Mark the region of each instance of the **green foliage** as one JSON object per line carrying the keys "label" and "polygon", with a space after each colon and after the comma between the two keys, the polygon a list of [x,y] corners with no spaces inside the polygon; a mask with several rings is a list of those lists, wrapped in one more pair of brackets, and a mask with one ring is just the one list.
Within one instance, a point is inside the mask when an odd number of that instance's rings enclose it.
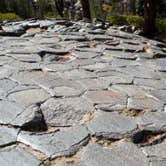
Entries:
{"label": "green foliage", "polygon": [[163,33],[166,34],[166,19],[157,19],[156,24],[157,30],[158,28],[159,33]]}
{"label": "green foliage", "polygon": [[0,21],[7,20],[12,21],[13,20],[17,20],[17,21],[22,19],[17,15],[14,13],[0,13]]}
{"label": "green foliage", "polygon": [[143,28],[144,22],[144,21],[143,17],[138,16],[134,15],[130,15],[126,16],[126,18],[128,25],[133,26],[139,29]]}
{"label": "green foliage", "polygon": [[[114,16],[109,16],[107,17],[107,21],[112,23],[114,25],[127,25],[136,27],[138,29],[143,29],[144,23],[144,21],[143,17],[135,15],[112,15]],[[156,22],[156,26],[159,33],[161,33],[166,34],[166,19],[157,19]]]}
{"label": "green foliage", "polygon": [[59,13],[53,12],[49,12],[43,15],[45,16],[43,17],[48,18],[56,18],[61,17],[57,14]]}
{"label": "green foliage", "polygon": [[114,16],[110,16],[107,18],[107,22],[108,21],[115,25],[126,25],[135,26],[137,28],[143,28],[144,20],[142,17],[134,15],[112,15]]}
{"label": "green foliage", "polygon": [[124,25],[128,24],[126,18],[126,16],[120,15],[114,15],[107,17],[107,21],[110,22],[115,25]]}

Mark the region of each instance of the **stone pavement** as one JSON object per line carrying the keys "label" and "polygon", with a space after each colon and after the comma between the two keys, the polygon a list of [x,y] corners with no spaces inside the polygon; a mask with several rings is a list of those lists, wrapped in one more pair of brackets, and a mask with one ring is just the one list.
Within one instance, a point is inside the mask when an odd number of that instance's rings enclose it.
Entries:
{"label": "stone pavement", "polygon": [[41,21],[25,21],[14,23],[4,23],[0,32],[0,148],[0,166],[166,166],[166,48],[166,43],[147,39],[140,36],[120,31],[118,27],[109,27],[104,30],[100,28],[100,24],[93,25],[89,23],[79,22],[72,22],[60,20],[45,20]]}

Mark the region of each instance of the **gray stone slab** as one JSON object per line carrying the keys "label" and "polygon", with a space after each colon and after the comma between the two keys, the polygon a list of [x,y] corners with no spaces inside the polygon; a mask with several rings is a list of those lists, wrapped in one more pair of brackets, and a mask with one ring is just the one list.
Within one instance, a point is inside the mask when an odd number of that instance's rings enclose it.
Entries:
{"label": "gray stone slab", "polygon": [[28,89],[23,89],[17,90],[10,92],[9,96],[8,94],[8,99],[11,101],[13,101],[19,104],[24,106],[28,106],[34,104],[40,103],[44,101],[49,98],[50,98],[50,95],[45,91],[43,89],[27,88]]}
{"label": "gray stone slab", "polygon": [[4,79],[9,77],[13,72],[13,71],[7,68],[3,67],[0,66],[0,79]]}
{"label": "gray stone slab", "polygon": [[57,96],[58,97],[62,96],[66,97],[77,96],[81,95],[84,91],[85,89],[80,83],[73,80],[61,79],[57,79],[53,77],[45,77],[41,78],[35,80],[37,81],[35,81],[37,85],[44,89],[53,96]]}
{"label": "gray stone slab", "polygon": [[56,71],[54,72],[61,71],[65,71],[70,70],[76,68],[74,67],[69,63],[59,64],[61,63],[50,63],[48,64],[42,64],[41,67],[44,71],[52,71],[50,72]]}
{"label": "gray stone slab", "polygon": [[60,73],[61,77],[63,78],[75,80],[83,79],[88,78],[96,78],[97,77],[95,73],[83,70],[78,70],[74,69],[76,70],[66,71],[64,73]]}
{"label": "gray stone slab", "polygon": [[123,73],[124,73],[128,75],[133,76],[137,78],[152,79],[156,80],[157,79],[161,79],[159,75],[160,74],[155,71],[153,70],[155,69],[148,68],[145,66],[140,65],[138,66],[129,66],[125,68],[121,68],[116,70]]}
{"label": "gray stone slab", "polygon": [[40,71],[36,70],[32,70],[30,71],[24,71],[18,72],[12,75],[11,79],[21,84],[28,85],[34,85],[35,83],[35,81],[42,79],[42,80],[45,79],[49,79],[49,77],[56,79],[58,76],[56,74],[52,73],[43,72],[39,70]]}
{"label": "gray stone slab", "polygon": [[7,95],[8,91],[9,91],[18,85],[17,84],[17,83],[14,82],[8,79],[4,79],[0,80],[0,96],[4,96]]}
{"label": "gray stone slab", "polygon": [[107,63],[94,63],[96,64],[82,66],[81,68],[84,69],[91,71],[94,71],[102,69],[107,67],[110,65]]}
{"label": "gray stone slab", "polygon": [[90,101],[95,104],[102,104],[117,105],[126,105],[127,98],[128,97],[124,95],[124,94],[114,90],[99,90],[97,91],[89,91],[84,94],[85,99],[86,98]]}
{"label": "gray stone slab", "polygon": [[12,122],[18,115],[24,111],[24,107],[21,106],[13,102],[6,101],[0,100],[0,123],[3,124],[8,124],[12,123]]}
{"label": "gray stone slab", "polygon": [[5,126],[0,126],[0,147],[3,147],[9,145],[13,143],[16,143],[18,133],[18,129],[10,128],[9,128]]}
{"label": "gray stone slab", "polygon": [[9,147],[4,149],[0,149],[0,165],[5,166],[38,166],[42,163],[31,154],[27,152],[21,148],[20,147],[12,146],[14,147]]}
{"label": "gray stone slab", "polygon": [[76,163],[72,162],[74,163],[70,162],[72,163],[68,162],[70,163],[65,163],[53,164],[50,166],[86,166],[81,163]]}
{"label": "gray stone slab", "polygon": [[134,84],[138,86],[141,86],[148,89],[158,89],[159,90],[166,89],[166,82],[162,80],[158,80],[146,79],[137,78],[135,79],[134,80]]}
{"label": "gray stone slab", "polygon": [[82,159],[84,162],[86,166],[109,166],[141,166],[147,166],[149,162],[145,155],[141,152],[141,150],[131,143],[127,143],[121,142],[123,143],[118,143],[114,145],[109,148],[105,148],[96,144],[91,144],[86,147],[82,155]]}
{"label": "gray stone slab", "polygon": [[[1,53],[0,53],[0,66],[7,64],[13,61],[13,59],[4,55],[4,56],[2,51],[0,51]],[[2,55],[1,55],[2,54]]]}
{"label": "gray stone slab", "polygon": [[164,112],[146,112],[145,114],[139,117],[137,117],[137,122],[139,126],[146,130],[159,131],[166,131],[166,113]]}
{"label": "gray stone slab", "polygon": [[79,124],[82,122],[83,118],[86,114],[93,113],[94,109],[93,105],[86,100],[86,99],[79,97],[75,98],[59,99],[54,99],[52,98],[47,101],[41,105],[41,109],[45,118],[47,124],[53,126],[71,126]]}
{"label": "gray stone slab", "polygon": [[27,50],[27,51],[24,52],[26,53],[22,52],[14,52],[8,53],[8,56],[10,56],[17,60],[23,61],[26,62],[40,62],[41,61],[41,57],[37,55],[39,54],[36,53],[36,54],[32,52],[31,54],[31,51]]}
{"label": "gray stone slab", "polygon": [[165,104],[166,102],[166,90],[152,90],[150,93],[151,95],[164,102]]}
{"label": "gray stone slab", "polygon": [[83,127],[79,127],[75,128],[69,128],[65,130],[62,130],[58,132],[53,133],[37,134],[33,133],[21,132],[18,137],[18,141],[19,141],[31,146],[34,149],[38,150],[42,152],[48,156],[51,157],[66,156],[75,154],[83,145],[87,143],[89,139],[89,135],[87,130]]}
{"label": "gray stone slab", "polygon": [[117,114],[119,113],[101,112],[97,112],[94,119],[89,122],[88,123],[87,125],[89,130],[91,131],[93,135],[100,136],[102,136],[110,138],[114,138],[116,139],[121,138],[125,135],[127,135],[131,133],[131,132],[137,128],[137,125],[133,118],[123,115]]}
{"label": "gray stone slab", "polygon": [[156,159],[152,160],[151,164],[152,162],[152,166],[165,166],[166,164],[166,160],[156,160],[158,159],[154,160]]}
{"label": "gray stone slab", "polygon": [[133,53],[121,51],[113,51],[105,50],[104,52],[104,56],[108,56],[120,59],[133,60],[137,59],[136,58],[136,57]]}
{"label": "gray stone slab", "polygon": [[60,38],[61,36],[62,40],[67,41],[71,41],[72,40],[81,42],[82,41],[87,41],[87,38],[84,36],[76,35],[78,36],[74,35],[61,35]]}
{"label": "gray stone slab", "polygon": [[158,111],[160,111],[164,109],[164,102],[163,102],[159,100],[157,100],[151,97],[145,95],[145,96],[136,97],[130,98],[128,99],[128,103],[127,107],[130,109],[143,110]]}
{"label": "gray stone slab", "polygon": [[133,66],[138,66],[139,64],[139,62],[131,60],[123,59],[114,59],[111,61],[111,65],[114,67],[118,67],[116,68],[120,67]]}
{"label": "gray stone slab", "polygon": [[4,66],[7,68],[16,70],[20,71],[18,70],[40,70],[40,66],[39,63],[34,63],[24,62],[16,60],[12,61],[12,62],[7,64],[7,65]]}
{"label": "gray stone slab", "polygon": [[109,87],[110,83],[110,80],[104,79],[83,79],[76,81],[81,84],[80,85],[85,89],[88,90],[90,90],[105,89]]}
{"label": "gray stone slab", "polygon": [[120,91],[122,94],[122,92],[129,96],[138,97],[145,96],[149,93],[147,91],[140,87],[135,85],[114,85],[110,88]]}
{"label": "gray stone slab", "polygon": [[133,77],[124,75],[123,74],[119,74],[116,76],[112,75],[114,76],[102,77],[100,77],[99,80],[106,80],[104,81],[109,82],[109,85],[118,84],[132,84],[133,80]]}
{"label": "gray stone slab", "polygon": [[163,142],[152,146],[143,147],[142,149],[147,156],[150,157],[157,158],[158,160],[162,160],[166,159],[166,152],[165,154],[166,150],[166,141]]}
{"label": "gray stone slab", "polygon": [[73,55],[78,58],[81,59],[85,59],[96,58],[96,57],[101,55],[101,54],[93,52],[86,52],[77,51],[73,52]]}

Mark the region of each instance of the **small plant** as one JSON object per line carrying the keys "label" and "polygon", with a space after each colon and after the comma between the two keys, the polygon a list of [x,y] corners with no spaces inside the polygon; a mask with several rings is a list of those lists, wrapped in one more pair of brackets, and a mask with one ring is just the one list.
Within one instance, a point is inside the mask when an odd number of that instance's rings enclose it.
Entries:
{"label": "small plant", "polygon": [[17,15],[14,13],[0,13],[0,21],[2,21],[7,20],[12,21],[16,20],[17,21],[22,19]]}
{"label": "small plant", "polygon": [[126,18],[128,25],[133,26],[139,29],[142,29],[144,25],[144,21],[143,17],[138,16],[134,15],[128,15],[130,16],[126,16]]}
{"label": "small plant", "polygon": [[44,17],[47,18],[58,18],[59,17],[58,13],[54,12],[49,12],[45,14]]}
{"label": "small plant", "polygon": [[113,16],[108,16],[107,19],[108,22],[110,22],[115,25],[124,25],[128,24],[126,18],[126,16],[118,15],[111,15]]}
{"label": "small plant", "polygon": [[156,26],[160,34],[161,33],[166,34],[166,19],[157,19],[156,24]]}

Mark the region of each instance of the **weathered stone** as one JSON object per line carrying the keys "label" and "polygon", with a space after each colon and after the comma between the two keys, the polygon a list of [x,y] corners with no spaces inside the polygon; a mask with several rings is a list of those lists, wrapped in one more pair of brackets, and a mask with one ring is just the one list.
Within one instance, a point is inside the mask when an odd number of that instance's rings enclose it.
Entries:
{"label": "weathered stone", "polygon": [[117,71],[124,73],[128,75],[133,76],[137,78],[152,79],[156,80],[161,79],[158,73],[153,70],[155,69],[151,69],[143,66],[127,66],[129,67],[117,69]]}
{"label": "weathered stone", "polygon": [[27,152],[21,148],[19,147],[13,146],[11,147],[0,149],[0,165],[7,166],[31,166],[29,165],[34,166],[38,166],[42,163],[31,154]]}
{"label": "weathered stone", "polygon": [[93,71],[98,70],[108,67],[110,65],[107,63],[97,63],[95,64],[82,66],[81,68],[91,71],[92,71],[95,70]]}
{"label": "weathered stone", "polygon": [[14,82],[8,79],[4,79],[0,80],[0,96],[4,96],[8,94],[6,93],[11,90],[13,88],[17,86],[18,85]]}
{"label": "weathered stone", "polygon": [[77,82],[73,80],[59,79],[54,79],[54,77],[52,78],[47,77],[45,78],[46,77],[36,80],[36,83],[41,87],[44,89],[53,96],[58,96],[58,97],[62,96],[69,97],[73,96],[77,96],[82,95],[80,94],[84,92],[84,88]]}
{"label": "weathered stone", "polygon": [[104,77],[99,78],[99,80],[103,80],[104,81],[109,82],[109,85],[116,84],[132,84],[133,80],[133,78],[132,77],[121,74],[120,74],[117,76],[112,75],[114,76]]}
{"label": "weathered stone", "polygon": [[45,121],[44,116],[40,108],[36,106],[30,106],[32,107],[28,108],[30,110],[31,108],[31,114],[28,116],[24,116],[28,114],[26,113],[29,113],[27,109],[21,114],[18,116],[17,117],[15,121],[17,122],[21,122],[20,121],[22,117],[24,121],[22,125],[21,123],[20,129],[21,127],[21,130],[26,131],[39,132],[48,130],[47,125]]}
{"label": "weathered stone", "polygon": [[130,109],[143,110],[148,110],[152,111],[163,110],[164,106],[164,102],[163,102],[159,100],[157,100],[151,97],[144,95],[146,96],[144,96],[129,98],[128,102],[128,106],[126,106]]}
{"label": "weathered stone", "polygon": [[89,139],[89,135],[86,129],[82,127],[79,127],[75,128],[69,128],[65,130],[62,130],[58,132],[53,133],[33,134],[25,132],[21,132],[18,136],[18,141],[19,141],[31,146],[32,148],[40,151],[46,154],[47,156],[52,157],[65,156],[69,156],[75,154],[79,149],[80,148],[87,143]]}
{"label": "weathered stone", "polygon": [[166,89],[166,82],[162,81],[164,80],[159,80],[145,79],[138,78],[134,79],[134,84],[138,86],[141,86],[148,89],[158,89],[159,90]]}
{"label": "weathered stone", "polygon": [[92,121],[88,122],[88,128],[92,133],[94,135],[98,136],[102,136],[108,138],[118,139],[123,137],[124,136],[132,133],[137,127],[137,126],[133,118],[125,116],[126,115],[121,115],[117,113],[103,112],[98,112],[97,111],[96,116]]}
{"label": "weathered stone", "polygon": [[41,68],[39,64],[40,63],[35,63],[23,62],[16,60],[15,61],[11,61],[13,62],[7,64],[7,65],[4,66],[7,68],[17,70],[35,70],[33,71],[37,70],[40,70]]}
{"label": "weathered stone", "polygon": [[137,117],[137,122],[139,126],[146,130],[159,131],[166,131],[166,113],[164,112],[146,112],[145,114],[139,117]]}
{"label": "weathered stone", "polygon": [[79,79],[91,78],[95,78],[96,77],[95,73],[83,70],[78,70],[74,69],[76,70],[66,71],[63,73],[61,73],[61,77],[68,79],[78,80]]}
{"label": "weathered stone", "polygon": [[111,90],[101,90],[97,91],[89,91],[84,94],[84,97],[88,99],[90,101],[95,104],[102,104],[117,105],[126,105],[127,97],[123,94],[117,91]]}
{"label": "weathered stone", "polygon": [[1,132],[0,139],[0,147],[3,147],[11,144],[16,143],[18,132],[18,130],[17,129],[9,128],[4,126],[0,126],[0,134]]}
{"label": "weathered stone", "polygon": [[152,90],[150,93],[151,95],[164,102],[165,104],[166,102],[166,90]]}
{"label": "weathered stone", "polygon": [[149,162],[147,158],[145,156],[141,151],[141,150],[131,143],[127,143],[121,142],[119,143],[114,145],[110,148],[104,148],[96,144],[91,144],[86,147],[82,155],[83,156],[82,159],[85,163],[86,166],[109,166],[133,166],[131,165],[138,166],[147,166]]}
{"label": "weathered stone", "polygon": [[4,79],[9,77],[12,73],[13,72],[9,69],[0,67],[0,79]]}
{"label": "weathered stone", "polygon": [[33,62],[31,63],[36,62],[40,62],[41,60],[41,58],[36,54],[32,52],[31,54],[30,51],[30,50],[25,51],[27,50],[24,48],[23,51],[19,51],[21,50],[14,52],[8,53],[8,56],[10,56],[17,60],[23,61],[26,62]]}
{"label": "weathered stone", "polygon": [[129,96],[137,97],[146,96],[148,93],[142,88],[138,86],[134,85],[113,85],[111,88],[119,91],[124,93]]}
{"label": "weathered stone", "polygon": [[42,89],[28,88],[26,89],[24,89],[16,90],[12,92],[10,92],[9,96],[8,94],[8,99],[11,101],[13,101],[19,104],[24,106],[28,106],[33,104],[40,103],[44,101],[50,97],[50,95],[43,90]]}
{"label": "weathered stone", "polygon": [[100,54],[99,53],[91,52],[86,52],[76,51],[72,54],[75,56],[80,59],[85,59],[94,58],[98,56],[100,56]]}
{"label": "weathered stone", "polygon": [[113,51],[108,50],[104,51],[104,56],[108,56],[113,57],[120,59],[135,60],[136,58],[136,57],[133,53],[121,51]]}
{"label": "weathered stone", "polygon": [[82,87],[87,90],[91,90],[104,89],[108,88],[110,84],[110,80],[100,79],[84,79],[76,81],[79,82]]}
{"label": "weathered stone", "polygon": [[152,162],[152,166],[165,166],[166,164],[166,160],[159,160],[156,159],[152,160],[151,164]]}
{"label": "weathered stone", "polygon": [[160,160],[158,159],[163,160],[166,158],[166,152],[165,154],[166,150],[166,141],[163,142],[152,146],[143,147],[142,149],[145,154],[149,157],[158,158],[156,159]]}
{"label": "weathered stone", "polygon": [[119,67],[132,66],[137,66],[140,64],[136,61],[124,59],[114,59],[111,61],[111,65],[114,67]]}
{"label": "weathered stone", "polygon": [[[101,22],[94,24],[81,21],[76,22],[63,20],[27,20],[19,22],[4,22],[0,33],[4,35],[20,35],[18,36],[0,36],[0,131],[2,134],[0,141],[0,165],[11,166],[29,165],[36,166],[47,164],[47,160],[43,161],[44,154],[51,158],[48,164],[52,166],[138,166],[150,165],[155,166],[165,166],[165,155],[164,150],[165,140],[162,138],[158,139],[166,130],[165,126],[166,96],[166,76],[165,69],[166,63],[165,44],[162,42],[151,40],[132,34],[120,31],[118,27],[111,27],[106,23],[103,31]],[[139,140],[139,135],[142,139],[137,146],[144,146],[144,149],[138,147],[127,141],[126,137],[131,137],[133,142],[137,144],[135,139]],[[86,148],[80,149],[90,141]],[[21,149],[22,143],[27,145],[23,145],[25,150]],[[100,146],[91,143],[91,142],[100,144]],[[37,156],[42,162],[37,159],[33,156]],[[11,146],[16,143],[19,146]],[[124,141],[117,141],[122,138]],[[78,160],[74,159],[78,156]],[[27,153],[26,150],[32,154]]]}
{"label": "weathered stone", "polygon": [[73,40],[81,42],[82,41],[87,41],[87,38],[84,36],[77,35],[79,36],[73,35],[75,36],[71,35],[62,35],[60,36],[64,41],[68,41]]}
{"label": "weathered stone", "polygon": [[8,124],[12,123],[12,122],[18,115],[24,111],[24,107],[21,106],[13,102],[6,101],[0,100],[0,123],[3,124]]}
{"label": "weathered stone", "polygon": [[49,79],[49,77],[56,79],[58,76],[52,73],[47,73],[46,71],[46,73],[39,70],[40,71],[36,70],[31,70],[33,71],[23,71],[16,73],[12,75],[11,79],[22,84],[27,85],[34,85],[36,81],[45,79]]}
{"label": "weathered stone", "polygon": [[65,71],[70,70],[75,68],[70,64],[65,64],[67,63],[61,64],[53,63],[49,64],[51,63],[47,64],[42,64],[41,67],[44,71],[52,71],[50,72],[55,71],[55,72],[58,71]]}
{"label": "weathered stone", "polygon": [[85,115],[89,113],[93,113],[94,109],[92,104],[90,103],[85,99],[80,97],[81,98],[77,98],[59,99],[54,99],[52,98],[47,101],[43,104],[41,105],[41,109],[45,118],[47,124],[53,126],[70,126],[75,125],[81,123],[81,121]]}

